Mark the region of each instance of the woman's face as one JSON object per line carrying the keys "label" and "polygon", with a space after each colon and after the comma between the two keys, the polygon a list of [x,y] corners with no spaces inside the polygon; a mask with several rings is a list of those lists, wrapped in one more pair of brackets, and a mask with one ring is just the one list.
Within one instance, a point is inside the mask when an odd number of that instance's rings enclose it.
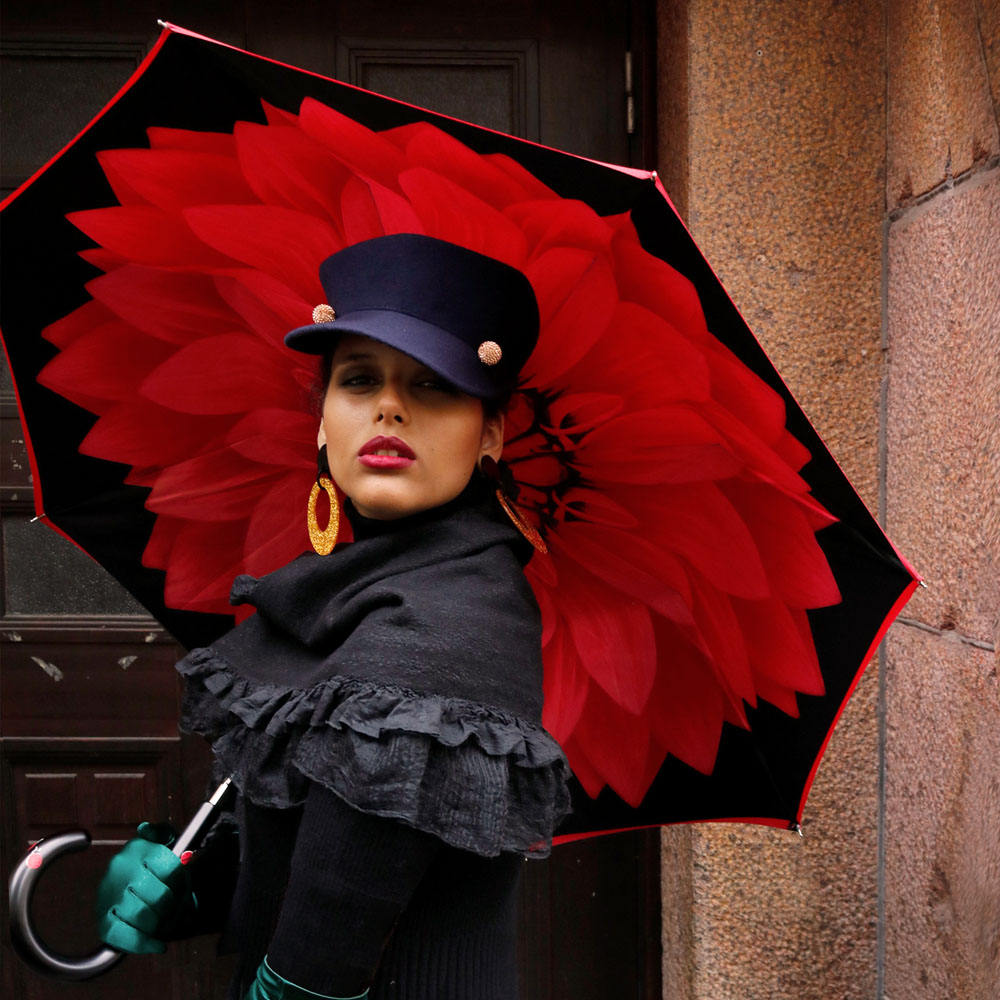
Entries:
{"label": "woman's face", "polygon": [[447,503],[464,489],[481,457],[486,454],[498,460],[503,444],[503,416],[485,417],[481,400],[458,390],[426,366],[394,348],[362,336],[347,334],[341,337],[333,355],[331,377],[326,391],[318,442],[326,447],[332,477],[364,517],[387,520],[406,516]]}

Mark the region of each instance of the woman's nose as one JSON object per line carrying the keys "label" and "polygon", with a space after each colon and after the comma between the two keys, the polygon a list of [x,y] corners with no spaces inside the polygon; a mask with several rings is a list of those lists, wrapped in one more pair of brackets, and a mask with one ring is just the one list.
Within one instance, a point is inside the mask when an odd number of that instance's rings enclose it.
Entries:
{"label": "woman's nose", "polygon": [[407,414],[406,406],[401,393],[393,384],[387,384],[378,398],[376,423],[397,423],[401,424],[406,422]]}

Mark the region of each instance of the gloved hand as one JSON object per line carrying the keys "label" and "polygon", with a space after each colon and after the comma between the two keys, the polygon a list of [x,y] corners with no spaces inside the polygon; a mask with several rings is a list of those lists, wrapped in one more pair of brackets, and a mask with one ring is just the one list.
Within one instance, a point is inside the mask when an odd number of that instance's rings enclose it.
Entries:
{"label": "gloved hand", "polygon": [[137,830],[138,836],[129,841],[111,861],[97,891],[96,910],[99,938],[112,947],[135,954],[164,953],[173,926],[194,914],[197,905],[190,887],[190,881],[180,859],[169,850],[177,835],[167,824],[141,823]]}
{"label": "gloved hand", "polygon": [[370,995],[368,990],[350,997],[333,997],[317,993],[295,985],[274,972],[268,964],[266,955],[257,970],[256,977],[247,994],[245,1000],[365,1000]]}

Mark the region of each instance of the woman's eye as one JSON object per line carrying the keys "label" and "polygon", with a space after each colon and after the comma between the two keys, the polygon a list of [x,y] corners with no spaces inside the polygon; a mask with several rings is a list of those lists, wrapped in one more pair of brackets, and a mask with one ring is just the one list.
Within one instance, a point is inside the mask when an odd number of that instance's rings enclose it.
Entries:
{"label": "woman's eye", "polygon": [[339,384],[345,387],[363,387],[372,385],[375,381],[374,377],[368,374],[360,373],[348,373],[340,377]]}
{"label": "woman's eye", "polygon": [[428,388],[438,392],[442,392],[453,395],[457,392],[456,388],[449,382],[439,377],[430,377],[421,380],[418,385],[423,388]]}

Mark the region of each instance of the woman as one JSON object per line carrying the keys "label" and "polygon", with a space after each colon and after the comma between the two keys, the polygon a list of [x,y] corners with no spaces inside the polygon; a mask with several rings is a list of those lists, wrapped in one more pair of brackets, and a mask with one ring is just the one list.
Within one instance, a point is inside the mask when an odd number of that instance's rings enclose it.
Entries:
{"label": "woman", "polygon": [[[208,649],[194,650],[177,666],[187,680],[183,727],[209,736],[218,762],[240,786],[240,865],[222,945],[242,955],[231,998],[363,997],[420,1000],[508,1000],[515,995],[514,893],[522,856],[547,854],[554,827],[568,807],[565,758],[541,725],[540,615],[521,569],[531,555],[530,531],[498,488],[496,465],[503,444],[503,405],[537,339],[538,311],[530,285],[521,272],[490,258],[430,237],[402,234],[359,243],[326,259],[319,272],[329,303],[316,308],[313,324],[290,332],[285,341],[293,349],[321,355],[325,389],[319,433],[319,474],[309,503],[310,533],[316,549],[263,579],[237,578],[231,600],[254,605],[257,613]],[[187,868],[173,858],[158,831],[146,824],[113,861],[98,897],[101,938],[132,952],[162,950],[165,938],[209,928],[219,908],[222,835]],[[338,504],[329,475],[343,491],[355,542],[333,552]],[[321,529],[314,514],[319,486],[331,497],[331,524]]]}

